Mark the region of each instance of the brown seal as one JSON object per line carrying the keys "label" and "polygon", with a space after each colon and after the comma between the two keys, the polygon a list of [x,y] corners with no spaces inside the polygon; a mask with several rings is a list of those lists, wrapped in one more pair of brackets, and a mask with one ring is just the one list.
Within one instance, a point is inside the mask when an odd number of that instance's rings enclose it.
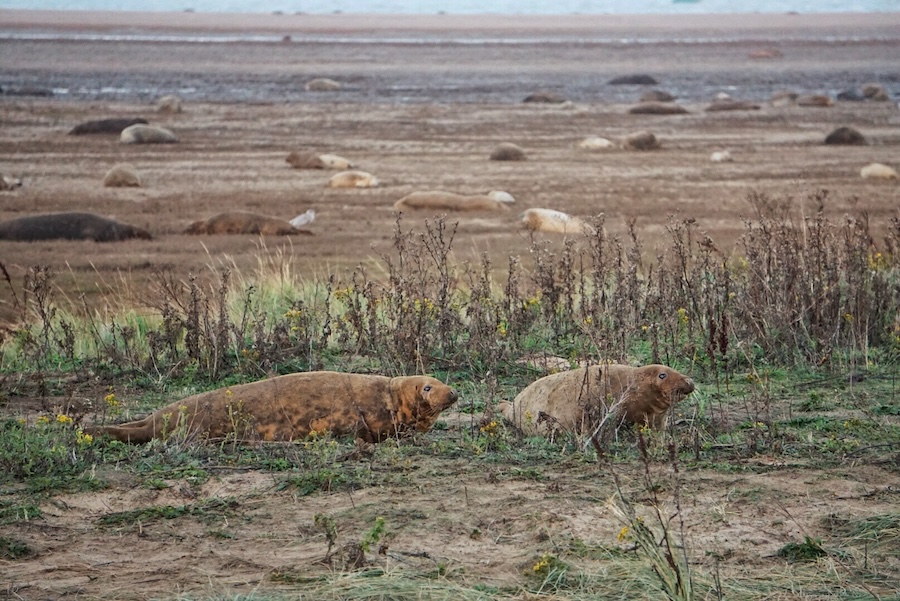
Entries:
{"label": "brown seal", "polygon": [[286,375],[251,383],[223,388],[195,395],[173,403],[156,411],[144,419],[115,426],[94,427],[86,430],[93,434],[105,434],[124,442],[140,443],[174,434],[219,439],[232,436],[237,440],[291,441],[304,438],[312,432],[328,432],[335,436],[352,435],[372,443],[418,431],[423,433],[432,427],[441,411],[451,406],[458,398],[457,391],[434,378],[425,376],[390,377],[320,371]]}
{"label": "brown seal", "polygon": [[641,151],[654,150],[660,148],[660,143],[653,133],[645,131],[641,131],[629,135],[622,139],[621,144],[624,149],[629,150],[637,150]]}
{"label": "brown seal", "polygon": [[195,221],[184,230],[184,234],[232,234],[277,235],[311,234],[311,232],[300,230],[287,221],[278,218],[245,211],[222,212],[203,220]]}
{"label": "brown seal", "polygon": [[546,376],[528,386],[510,403],[504,400],[499,407],[501,413],[516,427],[529,434],[548,434],[558,429],[577,434],[591,434],[605,421],[615,427],[621,423],[647,424],[660,429],[670,407],[694,390],[694,383],[690,378],[667,366],[655,364],[639,367],[611,364],[580,368]]}
{"label": "brown seal", "polygon": [[0,240],[31,241],[58,239],[83,240],[92,240],[99,242],[121,241],[132,238],[152,239],[151,235],[143,229],[90,213],[69,212],[27,216],[0,223]]}
{"label": "brown seal", "polygon": [[516,144],[505,142],[497,145],[489,156],[489,160],[500,161],[522,161],[526,160],[526,155],[524,150]]}

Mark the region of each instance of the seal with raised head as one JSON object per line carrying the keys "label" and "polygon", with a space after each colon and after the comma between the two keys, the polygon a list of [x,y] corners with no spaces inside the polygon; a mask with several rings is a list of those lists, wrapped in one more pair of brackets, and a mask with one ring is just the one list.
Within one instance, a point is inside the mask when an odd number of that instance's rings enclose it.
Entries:
{"label": "seal with raised head", "polygon": [[251,383],[222,388],[192,396],[165,406],[143,419],[119,425],[95,427],[85,430],[93,434],[104,434],[124,442],[140,443],[172,435],[197,436],[214,440],[233,436],[235,440],[291,441],[304,438],[312,432],[344,436],[350,435],[372,443],[430,429],[442,412],[458,400],[457,392],[439,380],[426,376],[387,377],[383,376],[319,371],[291,374]]}
{"label": "seal with raised head", "polygon": [[99,242],[121,241],[132,238],[153,239],[146,230],[127,224],[90,213],[76,212],[64,212],[21,217],[0,223],[0,240],[32,241],[58,239],[81,240],[91,240]]}
{"label": "seal with raised head", "polygon": [[654,364],[638,367],[616,364],[590,366],[558,373],[541,378],[524,389],[511,403],[507,401],[500,403],[499,409],[505,418],[518,428],[528,434],[549,434],[559,429],[576,434],[592,434],[604,420],[614,428],[621,424],[647,424],[658,429],[664,424],[667,412],[676,403],[695,390],[692,379],[667,366]]}
{"label": "seal with raised head", "polygon": [[312,234],[307,231],[298,229],[290,222],[278,218],[245,211],[233,211],[216,214],[206,219],[193,222],[184,230],[184,234],[246,234],[270,236],[279,235]]}

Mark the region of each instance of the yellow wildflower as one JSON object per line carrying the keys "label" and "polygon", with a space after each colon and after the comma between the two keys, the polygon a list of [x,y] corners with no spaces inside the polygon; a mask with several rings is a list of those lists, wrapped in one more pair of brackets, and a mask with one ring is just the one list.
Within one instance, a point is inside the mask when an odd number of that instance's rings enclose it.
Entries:
{"label": "yellow wildflower", "polygon": [[72,418],[64,414],[58,414],[56,417],[56,421],[59,423],[64,424],[68,424],[73,422]]}
{"label": "yellow wildflower", "polygon": [[619,532],[617,538],[619,541],[623,541],[628,537],[629,531],[629,527],[627,526],[623,526]]}

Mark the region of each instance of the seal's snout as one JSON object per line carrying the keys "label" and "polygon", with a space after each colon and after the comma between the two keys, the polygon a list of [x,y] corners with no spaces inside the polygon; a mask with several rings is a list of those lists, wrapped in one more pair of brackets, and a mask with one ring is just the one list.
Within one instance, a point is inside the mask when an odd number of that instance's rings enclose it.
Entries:
{"label": "seal's snout", "polygon": [[695,386],[693,380],[687,376],[684,383],[683,390],[685,394],[690,394],[695,390]]}
{"label": "seal's snout", "polygon": [[457,402],[459,397],[458,393],[455,389],[451,388],[448,397],[447,402],[447,406],[453,405],[453,404]]}

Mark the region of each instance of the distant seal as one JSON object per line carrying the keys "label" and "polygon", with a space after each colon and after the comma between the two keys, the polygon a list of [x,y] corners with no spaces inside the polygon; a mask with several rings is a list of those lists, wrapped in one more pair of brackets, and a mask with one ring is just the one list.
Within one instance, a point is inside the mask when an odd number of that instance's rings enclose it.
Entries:
{"label": "distant seal", "polygon": [[291,151],[285,160],[292,168],[299,169],[325,169],[326,166],[317,153],[313,152]]}
{"label": "distant seal", "polygon": [[115,426],[89,428],[91,434],[105,434],[122,442],[143,443],[155,438],[163,439],[174,433],[217,440],[232,436],[237,440],[290,441],[302,439],[312,432],[323,433],[328,432],[335,436],[353,436],[372,443],[430,429],[442,412],[458,400],[457,391],[434,378],[425,376],[390,377],[320,371],[285,375],[252,383],[228,387],[195,395],[165,406],[143,419]]}
{"label": "distant seal", "polygon": [[520,215],[520,221],[525,229],[532,232],[558,233],[565,234],[580,234],[592,232],[592,227],[580,219],[557,210],[540,208],[529,208]]}
{"label": "distant seal", "polygon": [[177,143],[177,138],[174,133],[167,129],[162,127],[143,124],[135,124],[123,129],[120,135],[120,142],[126,144],[152,144]]}
{"label": "distant seal", "polygon": [[779,107],[792,105],[796,103],[796,99],[800,96],[798,93],[791,91],[777,91],[771,96],[770,101],[773,106]]}
{"label": "distant seal", "polygon": [[290,166],[296,169],[337,169],[346,170],[355,168],[356,165],[347,159],[333,154],[319,154],[312,152],[292,151],[285,160]]}
{"label": "distant seal", "polygon": [[537,91],[537,92],[530,94],[523,99],[523,103],[537,103],[560,104],[566,102],[566,98],[559,93],[548,91]]}
{"label": "distant seal", "polygon": [[112,134],[119,135],[126,128],[132,125],[139,124],[148,124],[148,120],[138,117],[131,118],[114,118],[89,121],[77,125],[67,133],[70,135]]}
{"label": "distant seal", "polygon": [[311,232],[299,229],[286,220],[246,211],[233,211],[216,214],[206,219],[193,222],[182,233],[195,235],[238,234],[244,234],[270,236],[283,235],[310,234]]}
{"label": "distant seal", "polygon": [[882,85],[877,83],[868,83],[862,86],[862,94],[867,100],[876,101],[890,101],[890,96]]}
{"label": "distant seal", "polygon": [[729,162],[733,162],[733,158],[731,154],[727,149],[723,151],[717,151],[712,153],[710,159],[713,163]]}
{"label": "distant seal", "polygon": [[620,76],[609,80],[608,85],[658,85],[658,81],[650,75],[642,74],[633,74],[631,75]]}
{"label": "distant seal", "polygon": [[143,229],[90,213],[76,212],[66,212],[37,215],[22,217],[0,223],[0,239],[16,241],[35,241],[57,239],[82,240],[92,240],[98,242],[122,241],[133,238],[152,239],[151,235]]}
{"label": "distant seal", "polygon": [[182,112],[182,99],[176,95],[166,95],[157,100],[157,112],[173,114]]}
{"label": "distant seal", "polygon": [[643,151],[654,150],[660,148],[659,142],[653,133],[645,131],[641,131],[629,135],[624,138],[621,143],[622,147],[627,150],[634,150]]}
{"label": "distant seal", "polygon": [[778,59],[783,58],[784,54],[779,50],[775,48],[763,48],[761,49],[754,50],[748,53],[748,58],[757,60],[762,59]]}
{"label": "distant seal", "polygon": [[[399,211],[410,209],[427,209],[439,211],[503,211],[508,210],[510,201],[497,198],[506,198],[496,194],[479,195],[464,195],[451,192],[439,191],[421,191],[408,194],[397,201],[394,205],[394,210]],[[510,199],[512,197],[505,193]]]}
{"label": "distant seal", "polygon": [[141,187],[142,183],[140,177],[130,165],[120,164],[112,167],[106,174],[103,180],[104,187]]}
{"label": "distant seal", "polygon": [[871,163],[860,170],[861,177],[868,179],[873,179],[898,180],[898,172],[894,169],[886,165],[879,163]]}
{"label": "distant seal", "polygon": [[340,90],[342,86],[341,83],[332,79],[324,78],[316,78],[306,83],[305,88],[308,91],[336,91]]}
{"label": "distant seal", "polygon": [[860,132],[855,129],[850,127],[843,126],[835,129],[826,136],[824,142],[827,145],[869,145],[866,139]]}
{"label": "distant seal", "polygon": [[578,143],[578,147],[587,150],[607,150],[615,148],[617,145],[609,139],[601,137],[589,137],[582,140]]}
{"label": "distant seal", "polygon": [[326,184],[326,187],[333,188],[368,188],[377,187],[380,183],[378,179],[368,172],[353,170],[349,170],[340,172],[332,176]]}
{"label": "distant seal", "polygon": [[489,160],[500,161],[522,161],[526,160],[525,151],[517,145],[512,143],[505,142],[497,145],[492,151],[489,156]]}
{"label": "distant seal", "polygon": [[338,155],[325,153],[327,154],[320,154],[319,159],[324,163],[325,167],[330,169],[349,170],[354,169],[358,166],[348,159],[345,158]]}
{"label": "distant seal", "polygon": [[801,95],[796,99],[796,103],[798,106],[811,107],[829,107],[834,104],[833,100],[827,95]]}
{"label": "distant seal", "polygon": [[705,111],[709,112],[726,111],[737,111],[758,110],[761,108],[759,104],[747,101],[742,101],[728,99],[724,100],[716,100],[705,108]]}
{"label": "distant seal", "polygon": [[614,428],[621,424],[645,424],[657,428],[663,427],[668,409],[695,390],[692,379],[667,366],[655,364],[639,367],[611,364],[578,368],[546,376],[529,385],[511,402],[501,402],[498,408],[506,419],[525,433],[546,435],[558,429],[577,434],[592,434],[604,420]]}
{"label": "distant seal", "polygon": [[642,95],[639,100],[641,102],[672,102],[676,100],[676,97],[670,93],[660,90],[650,90]]}
{"label": "distant seal", "polygon": [[643,114],[666,115],[686,114],[690,112],[682,106],[669,102],[642,102],[628,109],[629,114]]}

